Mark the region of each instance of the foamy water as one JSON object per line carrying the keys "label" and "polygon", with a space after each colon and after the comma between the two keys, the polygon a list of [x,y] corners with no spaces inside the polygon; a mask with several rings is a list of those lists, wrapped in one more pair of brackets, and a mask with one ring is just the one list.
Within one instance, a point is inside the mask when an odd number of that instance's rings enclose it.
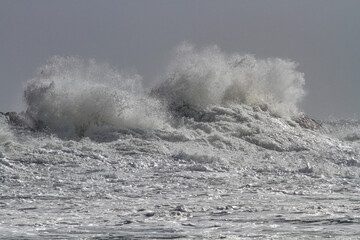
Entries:
{"label": "foamy water", "polygon": [[236,54],[229,55],[221,52],[219,48],[215,46],[206,48],[200,51],[193,48],[193,46],[185,44],[179,47],[177,50],[175,59],[170,63],[166,81],[162,81],[156,91],[160,97],[165,97],[169,104],[177,105],[181,106],[187,104],[192,106],[203,107],[214,105],[220,105],[229,102],[250,104],[265,104],[269,106],[271,110],[279,113],[289,115],[298,112],[296,105],[301,100],[304,95],[303,86],[305,82],[303,75],[295,70],[297,64],[293,62],[280,59],[256,59],[252,56],[248,55],[243,56]]}
{"label": "foamy water", "polygon": [[280,59],[257,59],[253,56],[223,53],[217,46],[198,50],[189,45],[180,45],[163,78],[153,89],[143,89],[141,76],[121,72],[106,65],[73,57],[55,57],[38,70],[38,74],[28,82],[24,92],[27,108],[23,116],[27,127],[9,125],[5,116],[0,117],[0,237],[8,239],[144,239],[306,239],[310,238],[357,239],[360,233],[360,190],[359,186],[360,164],[359,125],[357,121],[322,121],[322,127],[307,129],[298,119],[302,114],[297,105],[304,96],[304,75],[296,71],[296,63]]}

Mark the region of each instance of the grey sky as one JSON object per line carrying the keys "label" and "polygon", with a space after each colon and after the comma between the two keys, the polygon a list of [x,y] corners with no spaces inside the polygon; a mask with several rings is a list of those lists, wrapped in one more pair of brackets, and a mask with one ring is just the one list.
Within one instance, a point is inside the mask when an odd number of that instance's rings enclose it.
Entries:
{"label": "grey sky", "polygon": [[200,47],[215,44],[225,52],[252,53],[258,58],[271,57],[289,58],[299,63],[298,70],[305,73],[307,95],[301,106],[304,111],[316,118],[360,116],[360,46],[360,1],[341,0],[337,1],[325,0],[284,0],[214,1],[184,0],[178,1],[162,0],[96,1],[86,0],[50,1],[28,0],[24,1],[8,0],[0,0],[0,111],[20,110],[23,83],[32,76],[37,67],[41,66],[53,55],[76,55],[85,58],[94,58],[101,62],[106,62],[118,69],[136,69],[147,83],[153,81],[163,70],[172,49],[185,40]]}

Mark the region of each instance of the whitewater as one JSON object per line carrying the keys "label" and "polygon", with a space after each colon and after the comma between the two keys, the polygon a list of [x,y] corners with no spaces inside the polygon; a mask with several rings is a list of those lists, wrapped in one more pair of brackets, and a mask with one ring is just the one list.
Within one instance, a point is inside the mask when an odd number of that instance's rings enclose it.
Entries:
{"label": "whitewater", "polygon": [[251,55],[228,54],[213,46],[198,49],[189,44],[181,44],[175,51],[163,76],[150,87],[144,87],[142,76],[117,70],[106,64],[74,57],[55,56],[38,69],[34,77],[27,82],[24,88],[25,110],[19,113],[0,113],[0,238],[5,239],[317,239],[360,239],[360,122],[356,120],[313,120],[298,108],[299,104],[306,95],[304,74],[297,71],[297,62],[277,58],[259,59]]}

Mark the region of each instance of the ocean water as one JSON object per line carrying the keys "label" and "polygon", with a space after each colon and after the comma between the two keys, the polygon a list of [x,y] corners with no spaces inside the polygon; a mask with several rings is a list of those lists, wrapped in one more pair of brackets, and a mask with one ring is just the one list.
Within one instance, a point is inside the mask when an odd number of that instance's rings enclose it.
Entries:
{"label": "ocean water", "polygon": [[150,88],[143,88],[141,75],[127,74],[93,60],[87,61],[74,57],[54,57],[46,64],[38,69],[37,73],[27,84],[24,91],[26,110],[18,115],[21,120],[20,126],[10,122],[9,117],[0,115],[0,239],[318,239],[360,239],[360,122],[355,120],[313,121],[296,107],[304,96],[304,75],[296,70],[296,62],[279,59],[257,59],[251,55],[226,54],[216,47],[200,49],[184,44],[177,49],[163,79]]}

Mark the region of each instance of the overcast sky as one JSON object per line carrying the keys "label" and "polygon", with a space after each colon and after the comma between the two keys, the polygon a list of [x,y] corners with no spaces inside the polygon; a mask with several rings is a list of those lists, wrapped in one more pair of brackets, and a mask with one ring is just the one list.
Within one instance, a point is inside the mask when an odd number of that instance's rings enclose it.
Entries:
{"label": "overcast sky", "polygon": [[101,62],[106,62],[118,69],[136,69],[148,84],[161,74],[168,60],[170,52],[179,44],[186,41],[200,47],[216,44],[226,53],[238,52],[254,54],[256,58],[279,57],[293,60],[299,63],[298,70],[305,73],[307,95],[300,107],[312,117],[320,119],[329,117],[346,118],[360,116],[360,0],[354,0],[271,0],[227,1],[173,0],[138,0],[119,1],[64,0],[58,1],[40,0],[0,0],[0,111],[20,110],[24,83],[33,76],[36,69],[45,63],[52,55],[69,56],[76,55],[86,59],[93,58]]}

